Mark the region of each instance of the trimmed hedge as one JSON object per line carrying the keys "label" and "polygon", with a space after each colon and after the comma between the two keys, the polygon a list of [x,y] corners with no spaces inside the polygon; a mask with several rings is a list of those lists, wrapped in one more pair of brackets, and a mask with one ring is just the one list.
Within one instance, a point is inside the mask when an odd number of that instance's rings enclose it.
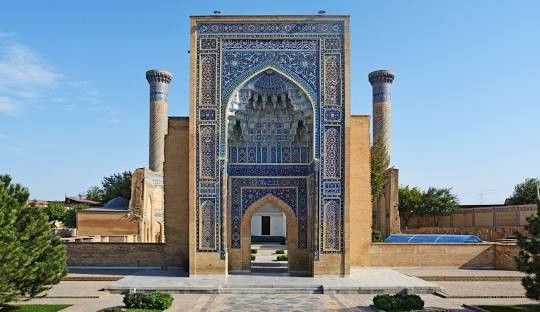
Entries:
{"label": "trimmed hedge", "polygon": [[278,249],[278,251],[277,249],[275,253],[278,254],[285,254],[285,250],[281,249]]}
{"label": "trimmed hedge", "polygon": [[123,301],[126,307],[129,308],[150,309],[165,310],[169,308],[172,304],[173,298],[169,293],[157,292],[153,292],[151,293],[133,293],[125,295]]}
{"label": "trimmed hedge", "polygon": [[383,295],[378,295],[373,298],[373,302],[376,308],[390,312],[401,311],[422,310],[424,306],[424,301],[417,295],[390,295],[387,294]]}
{"label": "trimmed hedge", "polygon": [[286,255],[278,255],[277,257],[277,261],[288,261],[288,256]]}
{"label": "trimmed hedge", "polygon": [[251,249],[251,254],[257,254],[258,250],[256,249]]}
{"label": "trimmed hedge", "polygon": [[254,261],[256,258],[256,256],[252,254],[251,257],[251,261]]}

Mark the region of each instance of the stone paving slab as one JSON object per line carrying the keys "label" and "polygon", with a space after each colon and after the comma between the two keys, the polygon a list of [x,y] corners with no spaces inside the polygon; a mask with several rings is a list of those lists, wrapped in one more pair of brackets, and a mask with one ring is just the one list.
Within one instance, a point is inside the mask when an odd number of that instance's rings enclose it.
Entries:
{"label": "stone paving slab", "polygon": [[475,297],[479,298],[486,297],[520,297],[525,298],[525,291],[520,282],[442,282],[437,282],[437,284],[442,287],[442,291],[450,297],[467,298]]}
{"label": "stone paving slab", "polygon": [[480,269],[464,269],[453,267],[393,267],[392,269],[396,270],[402,273],[407,275],[419,277],[424,276],[498,276],[502,277],[506,276],[517,277],[522,277],[525,275],[518,271],[502,270]]}
{"label": "stone paving slab", "polygon": [[316,277],[299,277],[287,276],[253,275],[206,276],[178,277],[183,273],[172,270],[163,270],[159,276],[152,272],[147,275],[142,272],[124,278],[111,284],[107,289],[112,293],[119,293],[135,289],[141,291],[163,290],[173,293],[225,293],[229,292],[240,293],[279,293],[279,288],[289,293],[316,293],[318,288],[324,293],[394,293],[405,290],[416,293],[433,293],[441,289],[436,284],[389,269],[382,269],[364,268],[362,269],[352,269],[349,277],[328,276]]}
{"label": "stone paving slab", "polygon": [[[310,294],[294,295],[288,294],[258,295],[204,294],[200,295],[192,294],[174,294],[173,306],[166,311],[207,311],[255,311],[259,312],[268,311],[346,311],[375,312],[370,306],[373,302],[373,295],[344,295]],[[93,312],[101,309],[122,306],[122,295],[109,294],[97,299],[34,299],[22,304],[73,304],[62,312]],[[455,311],[466,312],[471,311],[462,307],[460,302],[442,298],[432,295],[422,295],[427,307],[436,307]],[[524,303],[524,301],[515,301],[511,303]],[[486,301],[490,303],[495,301]]]}

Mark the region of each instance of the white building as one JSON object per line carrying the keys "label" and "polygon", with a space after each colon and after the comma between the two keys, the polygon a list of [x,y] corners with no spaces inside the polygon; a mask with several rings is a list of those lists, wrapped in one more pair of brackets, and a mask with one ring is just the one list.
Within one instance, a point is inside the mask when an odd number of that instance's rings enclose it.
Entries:
{"label": "white building", "polygon": [[251,230],[252,242],[284,242],[286,237],[286,218],[284,214],[280,209],[269,204],[267,204],[258,209],[253,216],[251,222]]}

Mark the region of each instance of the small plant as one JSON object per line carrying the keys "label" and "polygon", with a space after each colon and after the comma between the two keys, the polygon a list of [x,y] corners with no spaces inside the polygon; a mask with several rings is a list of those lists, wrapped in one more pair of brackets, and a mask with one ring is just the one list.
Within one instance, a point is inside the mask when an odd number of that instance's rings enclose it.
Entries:
{"label": "small plant", "polygon": [[288,256],[286,255],[278,255],[277,257],[277,261],[288,261]]}
{"label": "small plant", "polygon": [[390,312],[397,311],[411,311],[422,310],[424,306],[424,301],[417,295],[390,295],[387,294],[383,295],[378,295],[373,298],[373,302],[376,308],[386,311]]}
{"label": "small plant", "polygon": [[277,249],[275,253],[278,254],[285,254],[285,250],[281,249],[278,249],[278,251]]}
{"label": "small plant", "polygon": [[256,256],[252,254],[251,257],[251,261],[254,261],[256,258]]}
{"label": "small plant", "polygon": [[372,230],[372,242],[383,242],[381,232],[378,230]]}
{"label": "small plant", "polygon": [[258,250],[256,249],[251,249],[251,254],[257,254]]}
{"label": "small plant", "polygon": [[125,295],[123,301],[127,308],[150,309],[165,310],[169,308],[172,304],[173,298],[169,293],[157,292],[150,293],[133,293]]}

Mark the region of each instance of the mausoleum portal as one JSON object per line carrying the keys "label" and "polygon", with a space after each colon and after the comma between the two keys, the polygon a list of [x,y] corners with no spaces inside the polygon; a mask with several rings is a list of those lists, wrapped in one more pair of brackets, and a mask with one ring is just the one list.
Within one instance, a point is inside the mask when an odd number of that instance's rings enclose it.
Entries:
{"label": "mausoleum portal", "polygon": [[[196,16],[191,18],[191,66],[189,170],[189,274],[217,274],[250,270],[250,247],[251,217],[261,206],[270,205],[279,208],[286,217],[287,237],[290,273],[314,275],[330,274],[345,275],[349,273],[349,217],[349,124],[351,119],[349,107],[349,57],[348,16]],[[369,195],[369,172],[363,169],[369,163],[369,125],[363,116],[356,133],[362,134],[357,164],[362,165],[362,172],[354,176],[361,180],[362,194]],[[370,215],[368,196],[363,196],[355,213],[366,208],[365,214]],[[366,234],[369,230],[371,219],[366,218]],[[357,250],[365,250],[362,244]]]}
{"label": "mausoleum portal", "polygon": [[[291,264],[289,272],[297,274],[309,274],[308,229],[309,202],[313,202],[313,194],[309,192],[309,184],[314,180],[313,145],[313,107],[311,101],[303,90],[294,82],[281,73],[271,68],[267,68],[242,84],[232,94],[228,105],[227,118],[227,153],[226,161],[228,180],[228,192],[231,202],[229,212],[230,228],[229,269],[236,271],[250,271],[250,232],[252,214],[246,213],[251,206],[262,198],[266,198],[265,202],[274,203],[285,215],[289,214],[289,229],[295,233],[288,240],[288,250]],[[253,205],[254,213],[261,205]]]}

